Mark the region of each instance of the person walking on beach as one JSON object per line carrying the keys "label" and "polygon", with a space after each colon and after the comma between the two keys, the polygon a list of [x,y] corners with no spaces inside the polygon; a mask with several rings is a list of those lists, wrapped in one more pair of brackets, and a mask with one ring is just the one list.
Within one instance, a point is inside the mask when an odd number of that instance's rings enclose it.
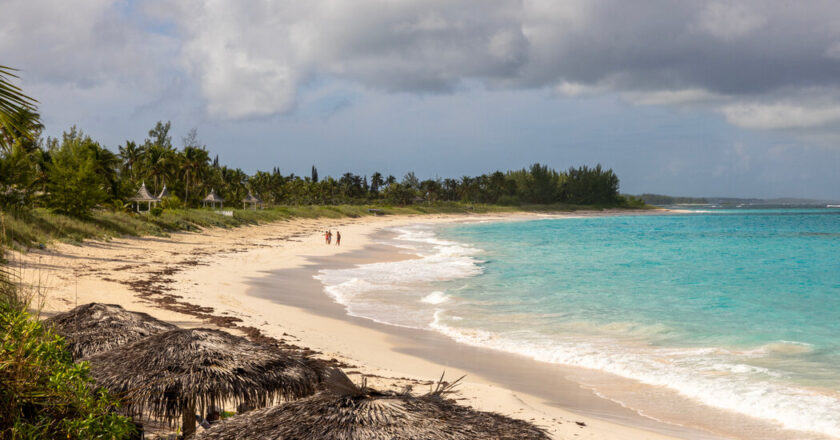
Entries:
{"label": "person walking on beach", "polygon": [[329,245],[330,243],[330,231],[325,231],[325,244]]}
{"label": "person walking on beach", "polygon": [[328,230],[327,233],[326,243],[329,245],[330,243],[331,245],[332,234],[331,230]]}
{"label": "person walking on beach", "polygon": [[341,236],[340,232],[337,229],[336,234],[336,246],[340,246]]}

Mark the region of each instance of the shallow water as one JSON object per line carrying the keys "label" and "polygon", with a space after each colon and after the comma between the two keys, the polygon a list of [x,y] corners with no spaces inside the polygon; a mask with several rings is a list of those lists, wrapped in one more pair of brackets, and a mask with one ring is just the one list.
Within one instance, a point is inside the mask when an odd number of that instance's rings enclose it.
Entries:
{"label": "shallow water", "polygon": [[778,210],[701,211],[685,215],[631,216],[467,224],[433,228],[421,225],[396,229],[397,237],[389,242],[421,257],[417,260],[370,264],[348,269],[322,271],[319,276],[327,292],[351,314],[394,325],[434,330],[464,343],[522,354],[540,361],[593,368],[669,389],[705,404],[777,422],[783,427],[840,437],[840,210]]}

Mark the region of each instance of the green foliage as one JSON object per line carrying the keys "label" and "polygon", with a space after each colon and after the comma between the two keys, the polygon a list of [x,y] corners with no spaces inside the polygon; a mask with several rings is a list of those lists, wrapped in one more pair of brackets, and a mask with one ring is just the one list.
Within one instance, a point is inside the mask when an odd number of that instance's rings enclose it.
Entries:
{"label": "green foliage", "polygon": [[93,389],[87,363],[74,364],[69,354],[64,348],[63,340],[24,310],[2,302],[0,306],[0,438],[17,439],[125,439],[136,430],[130,420],[115,413],[118,403],[104,391]]}
{"label": "green foliage", "polygon": [[388,185],[384,192],[384,196],[387,201],[396,205],[407,205],[411,203],[416,194],[416,193],[408,183],[394,183],[389,185]]}
{"label": "green foliage", "polygon": [[47,169],[49,174],[47,186],[47,198],[49,206],[58,212],[79,217],[87,217],[95,205],[106,201],[108,194],[105,189],[108,184],[108,175],[102,171],[107,166],[97,160],[103,155],[103,148],[89,137],[73,128],[69,133],[65,133],[60,147],[53,148],[49,151],[52,160]]}
{"label": "green foliage", "polygon": [[0,65],[0,149],[10,150],[14,144],[33,143],[43,127],[36,112],[36,100],[24,94],[22,90],[11,82],[11,78],[18,78],[13,72],[17,70]]}
{"label": "green foliage", "polygon": [[173,195],[173,196],[164,197],[161,201],[161,209],[167,209],[171,210],[176,209],[181,209],[184,207],[182,202],[178,197]]}
{"label": "green foliage", "polygon": [[564,201],[571,203],[584,205],[589,204],[598,204],[615,203],[619,201],[618,195],[619,183],[619,179],[612,170],[604,170],[599,163],[595,168],[591,168],[584,166],[577,168],[570,168],[567,173],[567,177],[562,188]]}
{"label": "green foliage", "polygon": [[619,203],[629,208],[638,209],[645,209],[650,208],[642,198],[631,195],[618,195]]}
{"label": "green foliage", "polygon": [[644,193],[638,196],[645,203],[658,206],[681,204],[706,204],[710,202],[704,198],[684,197],[677,197],[664,195]]}

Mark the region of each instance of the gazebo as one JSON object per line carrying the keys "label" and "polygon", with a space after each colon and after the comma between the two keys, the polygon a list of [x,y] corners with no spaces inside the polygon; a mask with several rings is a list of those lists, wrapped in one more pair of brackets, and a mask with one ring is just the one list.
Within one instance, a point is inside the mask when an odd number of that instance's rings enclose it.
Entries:
{"label": "gazebo", "polygon": [[158,199],[162,200],[163,199],[170,196],[170,193],[166,185],[164,183],[164,186],[161,192],[158,196]]}
{"label": "gazebo", "polygon": [[249,204],[255,211],[258,207],[262,210],[263,204],[261,199],[255,196],[249,192],[248,196],[242,200],[243,204],[243,209],[247,209]]}
{"label": "gazebo", "polygon": [[[141,186],[138,190],[135,196],[130,199],[135,205],[137,212],[149,212],[153,206],[156,206],[160,199],[152,195],[148,190],[143,182]],[[147,202],[147,210],[141,210],[140,207],[143,202]]]}
{"label": "gazebo", "polygon": [[209,204],[215,209],[217,203],[223,208],[224,199],[217,195],[214,189],[211,189],[211,191],[202,201],[202,206],[205,207]]}

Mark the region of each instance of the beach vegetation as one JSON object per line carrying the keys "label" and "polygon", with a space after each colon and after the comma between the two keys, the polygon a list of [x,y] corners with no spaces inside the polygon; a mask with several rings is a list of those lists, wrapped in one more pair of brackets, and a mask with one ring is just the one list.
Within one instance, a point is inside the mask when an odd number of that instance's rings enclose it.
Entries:
{"label": "beach vegetation", "polygon": [[127,438],[137,429],[129,419],[116,413],[118,402],[103,390],[94,388],[90,373],[90,367],[86,362],[74,363],[61,337],[44,327],[43,323],[22,308],[3,301],[0,305],[0,438],[17,439],[120,439]]}
{"label": "beach vegetation", "polygon": [[115,193],[119,194],[119,184],[115,171],[112,167],[115,163],[113,154],[74,127],[64,134],[60,147],[57,143],[51,146],[49,153],[51,159],[47,166],[48,177],[45,196],[45,203],[57,212],[63,213],[79,217],[88,217],[94,207],[106,201],[113,201]]}

